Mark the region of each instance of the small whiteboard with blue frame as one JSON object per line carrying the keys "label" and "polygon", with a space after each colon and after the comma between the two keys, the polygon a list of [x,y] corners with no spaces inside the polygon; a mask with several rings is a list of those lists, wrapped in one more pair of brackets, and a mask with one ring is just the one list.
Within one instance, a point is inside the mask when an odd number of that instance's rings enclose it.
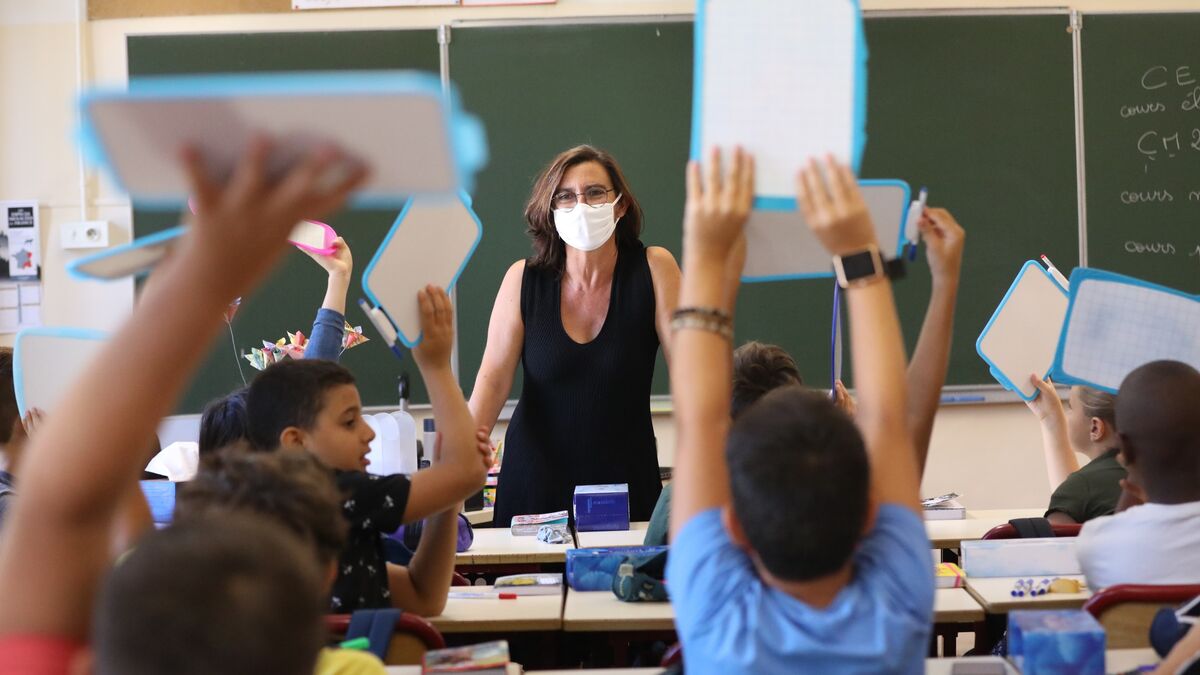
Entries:
{"label": "small whiteboard with blue frame", "polygon": [[418,292],[427,285],[432,284],[448,290],[453,288],[482,238],[482,224],[471,207],[470,197],[465,192],[453,197],[416,197],[407,203],[364,271],[362,280],[363,289],[369,299],[382,310],[395,327],[400,341],[410,349],[420,343],[421,334]]}
{"label": "small whiteboard with blue frame", "polygon": [[1038,262],[1030,260],[1025,263],[976,341],[976,351],[989,366],[992,375],[1007,389],[1015,392],[1025,401],[1034,400],[1040,391],[1028,380],[1032,373],[1043,379],[1051,369],[1068,305],[1068,293]]}
{"label": "small whiteboard with blue frame", "polygon": [[1053,376],[1058,382],[1082,385],[1116,393],[1125,376],[1145,363],[1158,360],[1176,360],[1200,369],[1200,297],[1131,277],[1101,270],[1079,268],[1072,272],[1070,301],[1052,370]]}
{"label": "small whiteboard with blue frame", "polygon": [[830,154],[857,170],[865,144],[866,124],[866,46],[860,9],[856,0],[697,0],[694,46],[693,114],[691,156],[700,161],[710,149],[740,146],[754,156],[756,164],[755,209],[794,209],[795,178],[804,161]]}
{"label": "small whiteboard with blue frame", "polygon": [[37,408],[51,414],[89,364],[101,351],[109,338],[108,334],[90,329],[59,327],[28,328],[19,332],[15,338],[13,357],[13,382],[18,410],[22,416],[31,408]]}
{"label": "small whiteboard with blue frame", "polygon": [[266,170],[276,178],[321,145],[333,145],[346,154],[349,162],[332,168],[325,178],[333,184],[360,163],[370,168],[370,176],[351,201],[358,207],[398,208],[413,194],[451,193],[470,188],[475,172],[485,164],[487,152],[482,126],[477,119],[460,111],[454,91],[443,95],[440,79],[427,73],[397,71],[389,72],[350,72],[200,75],[135,78],[126,89],[94,89],[81,96],[81,141],[86,158],[106,169],[117,183],[142,208],[179,209],[188,197],[189,183],[178,154],[187,143],[197,147],[214,180],[227,179],[255,135],[266,134],[274,142]]}
{"label": "small whiteboard with blue frame", "polygon": [[[830,255],[813,234],[799,210],[754,210],[746,223],[747,256],[742,278],[743,282],[762,282],[810,278],[831,278],[833,274]],[[885,257],[899,256],[905,242],[903,229],[910,203],[910,188],[906,182],[899,180],[864,179],[859,181],[863,197],[875,225],[880,249]]]}

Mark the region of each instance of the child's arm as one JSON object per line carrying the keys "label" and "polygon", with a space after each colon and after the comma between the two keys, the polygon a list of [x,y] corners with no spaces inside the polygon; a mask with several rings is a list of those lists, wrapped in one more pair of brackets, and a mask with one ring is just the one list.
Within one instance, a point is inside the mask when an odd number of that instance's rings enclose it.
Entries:
{"label": "child's arm", "polygon": [[206,350],[178,350],[177,344],[209,343],[222,325],[222,312],[231,300],[259,282],[283,252],[286,236],[297,221],[336,209],[362,177],[361,171],[328,191],[318,191],[319,181],[337,157],[327,150],[311,155],[276,184],[266,182],[267,142],[257,141],[249,149],[226,186],[212,183],[196,150],[184,153],[200,215],[172,256],[160,266],[133,313],[82,374],[30,444],[22,469],[22,494],[9,519],[0,558],[0,635],[25,634],[81,639],[87,635],[94,596],[109,559],[108,535],[126,486],[136,482],[144,466],[144,444],[173,405]]}
{"label": "child's arm", "polygon": [[[709,330],[690,328],[676,331],[672,338],[673,361],[670,370],[677,434],[677,452],[669,523],[672,541],[696,514],[729,505],[731,496],[724,450],[730,426],[730,404],[732,381],[732,346],[728,338]],[[739,149],[735,150],[728,172],[722,179],[720,152],[712,152],[702,180],[700,164],[690,161],[687,171],[687,200],[685,209],[683,271],[679,308],[718,310],[732,319],[737,288],[745,255],[744,225],[753,201],[754,161]]]}
{"label": "child's arm", "polygon": [[[895,503],[921,512],[917,463],[907,423],[904,347],[889,280],[883,277],[846,289],[849,307],[851,349],[858,395],[856,422],[863,434],[871,464],[872,492],[879,503]],[[830,159],[820,168],[814,160],[801,171],[798,182],[799,199],[807,222],[829,253],[836,255],[850,255],[877,244],[875,231],[852,170]]]}
{"label": "child's arm", "polygon": [[1041,379],[1031,373],[1030,382],[1039,389],[1037,397],[1025,403],[1039,420],[1043,441],[1044,456],[1047,468],[1050,487],[1052,491],[1058,488],[1069,476],[1080,468],[1077,458],[1069,440],[1065,411],[1052,383]]}
{"label": "child's arm", "polygon": [[1178,675],[1182,673],[1189,672],[1188,667],[1194,667],[1200,659],[1200,624],[1196,624],[1174,645],[1166,657],[1153,672],[1153,675]]}
{"label": "child's arm", "polygon": [[304,253],[318,263],[328,274],[327,288],[322,305],[317,314],[309,340],[305,350],[305,358],[338,361],[341,355],[345,328],[345,304],[353,268],[351,251],[343,238],[338,237],[333,244],[335,251],[328,255],[317,255],[304,249]]}
{"label": "child's arm", "polygon": [[917,454],[919,475],[923,475],[933,427],[948,367],[956,300],[959,284],[964,238],[963,229],[949,212],[940,208],[928,208],[919,221],[920,231],[926,243],[928,260],[932,279],[932,287],[928,308],[907,373],[908,399],[908,423]]}
{"label": "child's arm", "polygon": [[413,522],[448,509],[468,498],[484,484],[487,470],[476,451],[476,425],[450,366],[450,358],[453,342],[453,308],[446,291],[428,285],[419,295],[421,317],[422,341],[412,352],[426,385],[442,443],[442,461],[414,475],[404,515],[404,522]]}

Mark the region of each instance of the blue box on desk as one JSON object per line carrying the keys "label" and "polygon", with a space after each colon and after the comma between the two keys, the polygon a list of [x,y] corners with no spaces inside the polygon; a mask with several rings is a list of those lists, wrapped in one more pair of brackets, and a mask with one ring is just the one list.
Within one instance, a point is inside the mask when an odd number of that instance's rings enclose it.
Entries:
{"label": "blue box on desk", "polygon": [[629,529],[629,509],[628,484],[614,484],[612,485],[583,485],[575,487],[573,505],[576,530],[580,532],[589,531],[617,531]]}
{"label": "blue box on desk", "polygon": [[628,546],[621,547],[574,549],[567,549],[565,566],[568,586],[577,591],[611,591],[613,579],[622,561],[629,557],[647,559],[667,550],[668,546]]}
{"label": "blue box on desk", "polygon": [[1085,610],[1010,611],[1008,623],[1008,655],[1023,675],[1071,674],[1076,675],[1104,675],[1106,639],[1103,627]]}

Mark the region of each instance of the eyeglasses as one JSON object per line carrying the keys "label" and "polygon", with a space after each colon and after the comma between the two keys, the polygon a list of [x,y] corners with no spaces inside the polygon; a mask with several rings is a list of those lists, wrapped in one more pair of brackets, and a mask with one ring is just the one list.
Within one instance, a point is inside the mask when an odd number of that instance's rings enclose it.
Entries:
{"label": "eyeglasses", "polygon": [[578,197],[583,197],[584,203],[589,206],[598,207],[608,203],[607,194],[616,190],[612,189],[607,189],[600,186],[590,186],[581,193],[576,193],[569,191],[563,191],[556,193],[552,199],[552,204],[555,209],[572,210],[578,203]]}

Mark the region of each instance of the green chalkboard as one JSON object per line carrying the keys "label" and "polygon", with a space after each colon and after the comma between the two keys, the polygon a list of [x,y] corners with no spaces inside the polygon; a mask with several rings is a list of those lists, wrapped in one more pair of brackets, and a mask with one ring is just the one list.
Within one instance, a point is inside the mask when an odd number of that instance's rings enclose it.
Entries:
{"label": "green chalkboard", "polygon": [[[388,69],[418,69],[437,73],[440,65],[436,30],[411,30],[407,31],[377,31],[136,36],[128,37],[128,68],[131,76],[149,75],[235,72]],[[231,326],[239,353],[297,330],[308,334],[324,293],[325,272],[299,251],[291,251],[265,284],[244,301]],[[428,400],[412,359],[398,360],[376,339],[345,354],[342,361],[355,373],[364,402],[371,404],[395,404],[397,398],[396,379],[403,370],[410,372],[415,402]],[[206,402],[242,385],[230,335],[226,334],[208,348],[209,355],[179,406],[178,413],[198,413]],[[396,212],[356,210],[336,214],[327,220],[348,241],[355,258],[357,278],[395,219]],[[179,214],[140,210],[135,203],[134,220],[135,234],[141,236],[178,224]],[[347,316],[353,325],[362,325],[372,339],[376,334],[357,307],[348,307]],[[350,304],[362,293],[357,282],[350,288]],[[244,360],[241,365],[247,380],[256,373]]]}
{"label": "green chalkboard", "polygon": [[[969,231],[963,284],[949,384],[995,384],[974,351],[974,340],[1024,261],[1045,252],[1065,267],[1075,266],[1078,256],[1071,35],[1064,14],[1029,16],[956,16],[867,19],[866,34],[870,52],[868,138],[862,176],[905,179],[914,187],[929,185],[933,203],[950,207]],[[484,243],[459,283],[461,360],[464,385],[469,391],[486,341],[486,328],[495,294],[507,266],[530,252],[521,215],[534,175],[559,151],[585,141],[608,149],[619,159],[646,211],[645,241],[680,253],[684,168],[690,140],[692,49],[691,23],[455,28],[451,45],[451,77],[461,88],[467,108],[482,117],[489,131],[493,160],[479,178],[475,205],[485,225]],[[782,344],[796,356],[807,382],[828,386],[832,281],[811,280],[744,285],[738,311],[737,340],[758,339]],[[929,290],[928,269],[919,260],[896,290],[909,347],[915,342]],[[667,394],[667,381],[661,358],[653,391]]]}
{"label": "green chalkboard", "polygon": [[1200,41],[1200,14],[1111,15],[1085,15],[1082,34],[1082,57],[1086,160],[1088,242],[1088,266],[1120,272],[1193,293],[1200,293]]}

